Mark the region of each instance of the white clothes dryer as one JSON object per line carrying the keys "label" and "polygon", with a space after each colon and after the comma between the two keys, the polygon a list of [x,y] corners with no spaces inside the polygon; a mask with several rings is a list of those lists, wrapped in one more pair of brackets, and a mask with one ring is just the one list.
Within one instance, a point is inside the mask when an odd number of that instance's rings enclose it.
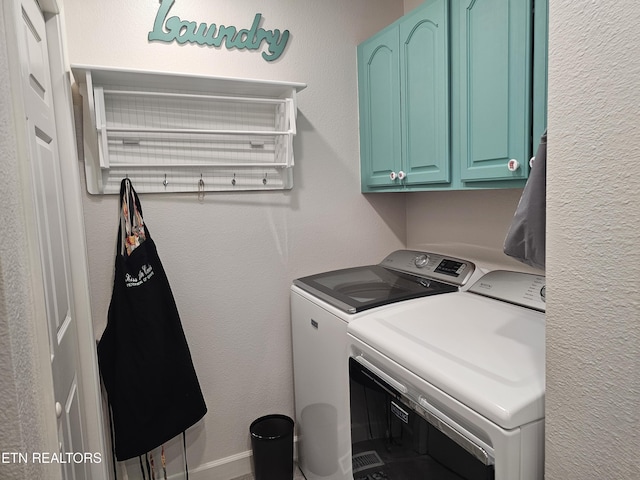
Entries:
{"label": "white clothes dryer", "polygon": [[433,253],[405,250],[399,250],[389,255],[379,264],[344,269],[313,275],[295,280],[291,288],[291,304],[296,422],[298,438],[298,464],[307,480],[353,480],[351,448],[347,324],[374,311],[381,313],[394,305],[425,301],[425,297],[439,296],[456,292],[476,276],[474,263]]}
{"label": "white clothes dryer", "polygon": [[466,291],[433,297],[424,302],[404,303],[359,317],[348,324],[350,374],[352,449],[354,458],[363,457],[362,467],[354,471],[354,479],[384,478],[403,480],[422,478],[461,480],[541,480],[544,476],[545,312],[545,276],[503,271],[492,271],[483,276]]}

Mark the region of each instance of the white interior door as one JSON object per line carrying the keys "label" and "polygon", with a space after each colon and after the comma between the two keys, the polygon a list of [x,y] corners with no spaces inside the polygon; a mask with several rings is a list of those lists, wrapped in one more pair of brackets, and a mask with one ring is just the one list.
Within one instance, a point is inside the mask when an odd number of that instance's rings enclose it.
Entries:
{"label": "white interior door", "polygon": [[[20,52],[27,131],[37,218],[38,236],[43,275],[52,372],[54,385],[55,405],[49,406],[56,409],[60,452],[65,453],[85,453],[82,397],[79,383],[80,375],[76,321],[74,314],[67,234],[52,95],[44,16],[35,0],[20,0],[22,19],[22,24],[18,30],[18,47]],[[87,472],[88,463],[71,461],[61,464],[63,478],[79,480],[90,478]]]}

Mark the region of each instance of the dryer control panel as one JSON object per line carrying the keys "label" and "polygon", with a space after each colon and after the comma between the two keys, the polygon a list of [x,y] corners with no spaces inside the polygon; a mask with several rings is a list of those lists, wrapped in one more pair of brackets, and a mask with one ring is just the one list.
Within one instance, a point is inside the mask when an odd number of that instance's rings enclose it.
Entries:
{"label": "dryer control panel", "polygon": [[475,293],[492,298],[541,311],[545,312],[546,291],[545,276],[511,271],[496,270],[486,274],[470,287],[469,292]]}
{"label": "dryer control panel", "polygon": [[463,286],[471,276],[475,269],[475,265],[471,262],[462,259],[441,255],[436,253],[408,250],[398,250],[387,256],[379,265],[383,267],[408,273],[413,275],[431,278],[440,281],[458,286]]}

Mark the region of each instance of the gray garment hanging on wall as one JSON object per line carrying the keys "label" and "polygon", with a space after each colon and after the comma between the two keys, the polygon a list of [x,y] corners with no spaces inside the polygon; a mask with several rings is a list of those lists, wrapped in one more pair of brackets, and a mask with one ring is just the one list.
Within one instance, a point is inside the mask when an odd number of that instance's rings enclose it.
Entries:
{"label": "gray garment hanging on wall", "polygon": [[542,136],[533,163],[530,175],[524,189],[504,243],[504,253],[528,265],[541,269],[545,268],[546,203],[546,165],[547,143],[547,132],[545,131]]}

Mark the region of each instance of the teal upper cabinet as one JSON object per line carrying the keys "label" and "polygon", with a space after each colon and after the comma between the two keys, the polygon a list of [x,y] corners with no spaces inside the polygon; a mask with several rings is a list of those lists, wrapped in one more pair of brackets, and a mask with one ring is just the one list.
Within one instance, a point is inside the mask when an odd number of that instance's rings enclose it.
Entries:
{"label": "teal upper cabinet", "polygon": [[456,61],[452,65],[456,105],[459,109],[459,115],[452,131],[461,167],[460,178],[462,182],[494,180],[525,179],[528,174],[531,134],[531,6],[528,0],[465,0],[452,2],[452,29],[456,34],[452,41]]}
{"label": "teal upper cabinet", "polygon": [[547,0],[429,0],[358,47],[358,58],[362,191],[387,191],[523,187],[529,172],[529,159],[546,125]]}
{"label": "teal upper cabinet", "polygon": [[449,69],[448,64],[448,18],[445,0],[437,0],[428,2],[358,46],[358,58],[362,184],[364,190],[382,188],[396,190],[412,185],[448,182],[450,174],[448,112]]}
{"label": "teal upper cabinet", "polygon": [[448,18],[445,0],[439,0],[434,2],[428,2],[414,12],[403,18],[399,25],[400,35],[401,98],[402,118],[402,156],[406,175],[403,180],[406,185],[446,182],[450,180],[449,137],[448,123],[449,119],[448,93],[449,87],[448,56]]}
{"label": "teal upper cabinet", "polygon": [[362,179],[363,183],[370,187],[385,186],[389,184],[392,172],[396,175],[401,169],[401,132],[399,46],[398,28],[386,28],[358,48],[359,68],[359,81],[362,86],[359,91],[361,159],[366,162],[362,167],[368,177]]}

